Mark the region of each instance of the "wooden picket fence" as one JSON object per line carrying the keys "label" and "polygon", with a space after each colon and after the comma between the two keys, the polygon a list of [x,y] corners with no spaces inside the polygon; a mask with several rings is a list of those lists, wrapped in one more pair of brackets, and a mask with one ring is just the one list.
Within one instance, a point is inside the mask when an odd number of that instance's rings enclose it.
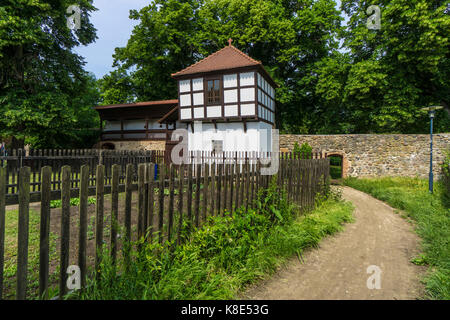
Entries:
{"label": "wooden picket fence", "polygon": [[[0,167],[6,167],[7,182],[6,191],[6,205],[18,204],[19,176],[19,169],[25,166],[30,167],[30,187],[31,193],[30,202],[39,202],[42,182],[42,168],[49,165],[52,169],[51,182],[51,200],[60,199],[62,166],[71,166],[71,189],[79,188],[80,182],[80,170],[83,165],[88,165],[90,169],[89,174],[89,186],[93,187],[91,193],[95,188],[95,165],[103,164],[105,168],[106,185],[111,185],[113,164],[119,164],[121,168],[119,178],[120,184],[124,184],[126,165],[132,164],[136,173],[139,164],[143,163],[170,164],[169,158],[165,151],[157,150],[122,151],[91,149],[69,150],[64,149],[46,150],[31,150],[27,151],[21,149],[13,150],[0,156]],[[254,162],[260,159],[270,159],[273,155],[268,152],[223,152],[219,154],[214,154],[210,152],[197,152],[191,151],[187,158],[189,163],[200,163],[223,162],[231,160],[237,163],[247,161]],[[306,154],[295,154],[296,159],[320,159],[326,156],[318,151]],[[132,181],[137,181],[136,174]],[[108,194],[111,189],[107,189]]]}
{"label": "wooden picket fence", "polygon": [[[183,242],[182,228],[185,222],[199,228],[206,220],[208,216],[219,215],[241,208],[254,208],[259,190],[267,188],[271,180],[276,181],[278,188],[286,190],[289,202],[297,204],[302,211],[313,209],[317,194],[324,193],[328,186],[329,176],[329,158],[301,159],[292,154],[281,154],[278,159],[279,167],[275,178],[261,174],[263,167],[258,159],[246,158],[236,162],[236,158],[228,158],[223,155],[196,163],[177,165],[171,164],[139,163],[137,169],[129,162],[122,173],[122,164],[112,164],[110,177],[106,175],[105,164],[95,165],[95,180],[90,179],[92,168],[88,165],[82,165],[76,173],[79,179],[75,185],[72,179],[73,169],[68,165],[61,167],[60,190],[52,190],[52,168],[48,166],[41,167],[39,192],[32,192],[30,188],[32,174],[30,167],[20,167],[18,174],[18,213],[6,211],[7,179],[6,168],[0,168],[0,300],[4,294],[10,299],[15,291],[15,299],[24,299],[32,297],[48,298],[49,287],[55,287],[57,278],[60,296],[67,293],[67,268],[72,264],[80,267],[82,288],[86,283],[86,277],[99,268],[104,247],[108,247],[112,260],[116,261],[119,254],[126,258],[130,254],[125,243],[140,239],[163,242],[172,240],[176,245]],[[12,257],[5,257],[5,214],[18,214],[16,269],[13,281],[4,277],[4,265]],[[30,253],[30,203],[33,196],[39,203],[39,246],[38,251],[39,261],[37,270],[30,271],[28,260]],[[55,232],[59,250],[58,257],[50,258],[50,238]],[[53,198],[61,199],[61,209],[51,209],[50,205]],[[79,206],[70,208],[70,199],[79,197]],[[87,203],[90,195],[95,195],[95,210]],[[93,218],[95,222],[90,232],[96,236],[88,239],[89,223]]]}
{"label": "wooden picket fence", "polygon": [[[72,168],[71,179],[71,187],[78,187],[80,182],[80,178],[78,174],[82,165],[88,165],[90,169],[89,176],[89,185],[95,186],[95,169],[96,165],[101,164],[105,165],[105,169],[106,175],[111,176],[111,169],[113,164],[121,164],[123,172],[127,164],[133,164],[136,170],[139,163],[164,163],[165,152],[160,150],[116,151],[112,150],[88,149],[39,149],[26,151],[22,149],[14,149],[0,154],[0,167],[6,167],[8,183],[6,193],[12,195],[18,193],[18,176],[20,168],[26,166],[30,167],[31,174],[30,187],[32,192],[40,192],[42,176],[41,177],[42,168],[49,165],[52,169],[51,182],[51,190],[60,190],[61,184],[62,167],[67,165]],[[7,204],[17,204],[17,197],[7,197]]]}

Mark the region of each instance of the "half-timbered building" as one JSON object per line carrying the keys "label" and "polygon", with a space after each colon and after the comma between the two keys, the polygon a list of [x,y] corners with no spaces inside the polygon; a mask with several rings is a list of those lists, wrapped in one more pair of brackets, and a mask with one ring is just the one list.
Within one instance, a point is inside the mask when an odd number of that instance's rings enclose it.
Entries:
{"label": "half-timbered building", "polygon": [[253,151],[260,152],[271,151],[271,129],[275,128],[275,89],[277,85],[265,69],[261,62],[250,57],[232,45],[230,40],[229,45],[194,64],[171,75],[178,83],[178,99],[165,101],[145,102],[130,104],[95,107],[102,119],[106,121],[102,134],[102,146],[121,148],[126,145],[131,146],[130,142],[139,142],[140,148],[153,149],[145,146],[155,146],[154,141],[164,142],[166,150],[169,143],[171,130],[181,128],[188,129],[188,145],[190,151]]}

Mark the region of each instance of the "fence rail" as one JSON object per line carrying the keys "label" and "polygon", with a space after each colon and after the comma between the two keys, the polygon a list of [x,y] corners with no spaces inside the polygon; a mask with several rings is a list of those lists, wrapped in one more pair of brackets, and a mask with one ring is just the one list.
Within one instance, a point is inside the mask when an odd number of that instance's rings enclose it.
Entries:
{"label": "fence rail", "polygon": [[[79,265],[83,287],[87,276],[99,270],[104,246],[108,249],[114,262],[120,256],[129,258],[129,246],[123,245],[130,240],[160,241],[176,240],[177,245],[185,240],[181,231],[185,223],[197,227],[202,225],[208,217],[234,211],[238,208],[254,208],[259,190],[267,188],[272,178],[280,190],[285,189],[289,201],[298,205],[301,210],[309,210],[314,206],[316,194],[325,193],[329,178],[329,159],[301,159],[292,154],[282,154],[279,158],[279,169],[275,177],[261,174],[262,165],[257,159],[247,158],[237,162],[222,157],[218,159],[213,157],[204,162],[178,165],[149,163],[127,164],[123,173],[121,164],[112,164],[109,176],[104,164],[90,166],[86,164],[76,169],[66,165],[61,168],[60,189],[52,190],[52,176],[54,172],[50,166],[45,166],[40,169],[39,191],[31,191],[32,171],[27,165],[19,168],[16,188],[18,194],[8,195],[7,168],[0,168],[0,298],[49,298],[49,289],[58,291],[60,296],[67,293],[67,268],[71,265]],[[15,230],[6,230],[6,215],[17,215],[16,241],[8,240],[8,250],[5,252],[5,231],[10,234]],[[17,211],[6,211],[7,197],[14,197],[18,205]],[[61,208],[51,210],[50,205],[52,199],[61,199]],[[79,197],[79,204],[72,208],[69,201],[74,197]],[[95,196],[95,206],[89,205],[88,196]],[[40,202],[32,211],[29,207],[32,201]],[[9,265],[8,274],[4,274],[5,263]],[[29,257],[38,257],[38,261],[29,261]],[[95,169],[95,179],[91,180],[91,173]],[[73,178],[74,172],[78,178],[75,184]],[[57,254],[50,254],[56,250]]]}

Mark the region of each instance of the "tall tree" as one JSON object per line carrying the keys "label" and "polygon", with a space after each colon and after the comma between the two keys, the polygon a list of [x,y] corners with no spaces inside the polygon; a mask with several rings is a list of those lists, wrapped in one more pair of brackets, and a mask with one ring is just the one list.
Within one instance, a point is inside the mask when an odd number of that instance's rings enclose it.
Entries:
{"label": "tall tree", "polygon": [[[342,9],[350,18],[344,37],[344,45],[349,52],[324,64],[319,72],[319,85],[316,92],[325,95],[329,102],[339,103],[346,114],[350,132],[392,132],[415,133],[428,131],[428,116],[419,109],[432,104],[439,104],[445,106],[446,110],[439,113],[437,119],[437,131],[447,131],[450,127],[450,76],[450,45],[449,41],[450,27],[450,16],[445,14],[446,1],[414,0],[380,0],[374,1],[342,0]],[[370,5],[378,5],[381,10],[381,29],[368,29],[367,24],[367,10]],[[342,56],[347,60],[343,65]]]}
{"label": "tall tree", "polygon": [[[38,137],[41,145],[51,146],[63,132],[77,127],[79,110],[80,95],[88,94],[91,89],[86,86],[95,84],[83,69],[83,59],[72,51],[77,45],[86,45],[96,40],[96,30],[89,21],[89,13],[96,9],[92,6],[92,0],[3,0],[0,6],[0,135],[14,137],[15,147],[21,147],[26,139],[35,141]],[[66,20],[72,13],[67,13],[68,6],[76,4],[80,9],[80,29],[71,31]]]}
{"label": "tall tree", "polygon": [[334,0],[301,0],[297,1],[275,0],[158,0],[138,12],[132,11],[129,18],[141,21],[134,29],[126,47],[116,49],[114,57],[117,70],[105,77],[101,83],[104,104],[127,102],[130,98],[140,101],[173,98],[177,95],[176,83],[169,75],[190,65],[225,46],[228,38],[232,38],[234,45],[254,58],[262,61],[268,71],[281,87],[277,90],[278,110],[278,125],[284,131],[308,131],[308,121],[316,123],[305,117],[317,112],[316,107],[323,99],[316,94],[315,88],[317,80],[316,63],[333,54],[338,48],[337,35],[340,29],[341,18]]}

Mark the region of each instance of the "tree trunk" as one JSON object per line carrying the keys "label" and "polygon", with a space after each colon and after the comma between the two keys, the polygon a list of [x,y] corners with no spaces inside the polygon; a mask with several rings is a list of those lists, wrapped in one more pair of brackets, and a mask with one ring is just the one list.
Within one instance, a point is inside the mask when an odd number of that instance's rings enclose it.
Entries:
{"label": "tree trunk", "polygon": [[24,147],[24,139],[17,139],[17,138],[13,136],[11,142],[11,149],[23,149]]}

